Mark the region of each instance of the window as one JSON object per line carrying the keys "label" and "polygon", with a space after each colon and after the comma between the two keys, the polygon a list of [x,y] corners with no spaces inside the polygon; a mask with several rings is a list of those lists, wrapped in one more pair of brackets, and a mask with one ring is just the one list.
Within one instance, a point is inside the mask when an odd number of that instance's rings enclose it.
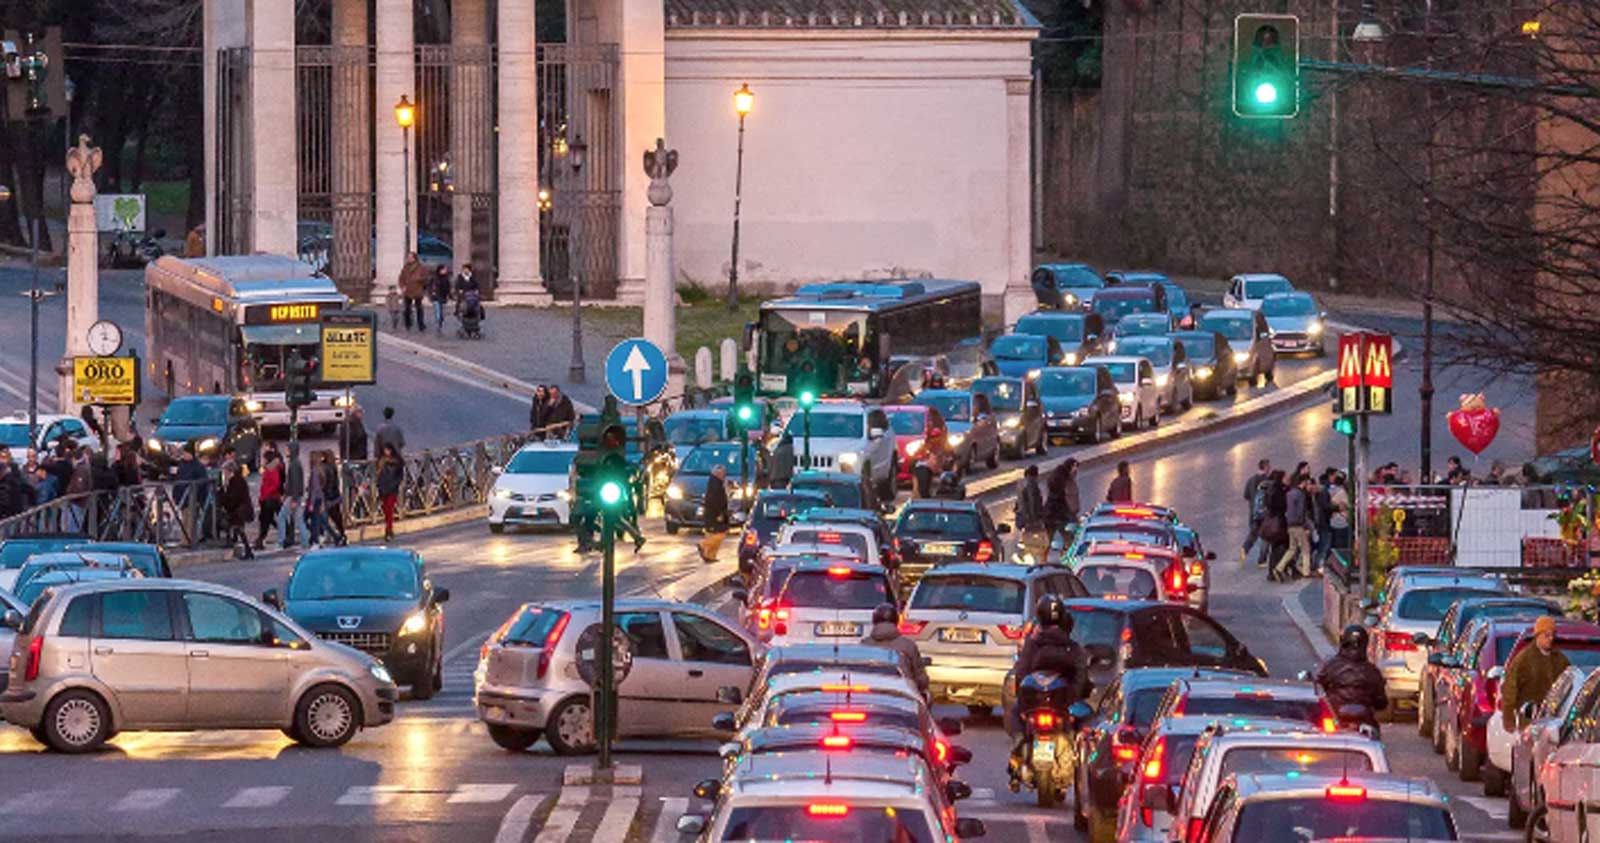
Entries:
{"label": "window", "polygon": [[673,618],[683,660],[688,661],[740,665],[750,665],[749,649],[742,639],[721,625],[700,616],[684,613],[674,613]]}
{"label": "window", "polygon": [[262,642],[262,618],[254,608],[224,597],[204,593],[186,592],[182,597],[188,618],[191,639],[197,642],[239,644],[257,644]]}
{"label": "window", "polygon": [[1182,664],[1188,661],[1188,653],[1175,637],[1169,612],[1153,611],[1134,615],[1132,637],[1139,662],[1149,664]]}
{"label": "window", "polygon": [[[90,637],[94,610],[97,599],[94,595],[85,595],[73,599],[66,610],[59,625],[57,634],[64,637]],[[38,601],[34,606],[41,607],[48,601]]]}
{"label": "window", "polygon": [[659,613],[655,612],[620,613],[616,617],[616,624],[627,636],[632,644],[634,658],[667,659],[668,655],[663,625]]}
{"label": "window", "polygon": [[128,590],[102,592],[99,618],[100,634],[96,637],[116,639],[174,640],[166,592],[150,590]]}
{"label": "window", "polygon": [[1220,629],[1209,621],[1197,615],[1181,614],[1181,621],[1191,654],[1199,658],[1220,660],[1226,658],[1229,650],[1228,641]]}
{"label": "window", "polygon": [[78,439],[83,439],[88,438],[89,434],[82,422],[75,420],[67,420],[61,424],[68,435]]}

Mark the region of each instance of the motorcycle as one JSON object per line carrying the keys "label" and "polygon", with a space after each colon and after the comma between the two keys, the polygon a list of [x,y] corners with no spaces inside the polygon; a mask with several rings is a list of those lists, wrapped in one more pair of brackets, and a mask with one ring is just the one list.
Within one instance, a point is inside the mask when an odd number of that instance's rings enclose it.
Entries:
{"label": "motorcycle", "polygon": [[160,228],[142,235],[129,230],[117,230],[108,243],[102,266],[106,268],[140,268],[166,254],[158,239],[166,237],[166,231]]}
{"label": "motorcycle", "polygon": [[1055,672],[1037,671],[1023,678],[1017,686],[1017,704],[1022,723],[1021,758],[1013,757],[1011,783],[1013,791],[1025,786],[1036,791],[1038,806],[1053,807],[1063,804],[1068,783],[1074,781],[1073,757],[1071,746],[1076,725],[1092,715],[1092,708],[1077,698],[1077,689],[1071,687],[1065,678]]}
{"label": "motorcycle", "polygon": [[[1368,705],[1351,703],[1339,706],[1334,713],[1336,722],[1340,729],[1357,732],[1375,740],[1381,740],[1381,729],[1375,713]],[[1300,671],[1295,677],[1301,681],[1315,682],[1314,674],[1310,671]],[[1322,692],[1327,693],[1324,687]]]}

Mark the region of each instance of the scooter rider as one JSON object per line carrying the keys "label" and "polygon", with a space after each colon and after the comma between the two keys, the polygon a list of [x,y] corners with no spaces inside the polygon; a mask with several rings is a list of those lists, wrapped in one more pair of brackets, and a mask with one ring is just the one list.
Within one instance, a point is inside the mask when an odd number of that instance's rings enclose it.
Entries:
{"label": "scooter rider", "polygon": [[898,628],[900,613],[895,604],[886,602],[875,607],[872,618],[873,624],[870,633],[861,640],[863,644],[885,647],[899,653],[909,664],[912,678],[925,698],[929,689],[929,680],[921,654],[916,642],[901,635]]}
{"label": "scooter rider", "polygon": [[[1031,673],[1044,671],[1058,673],[1074,691],[1072,701],[1083,699],[1090,689],[1087,653],[1071,636],[1073,617],[1060,598],[1054,595],[1046,595],[1037,602],[1034,618],[1035,632],[1024,644],[1013,669],[1013,678],[1019,683]],[[1014,778],[1019,768],[1026,739],[1020,706],[1014,704],[1006,714],[1015,737],[1009,767]]]}
{"label": "scooter rider", "polygon": [[1329,704],[1337,715],[1343,706],[1352,705],[1365,706],[1371,713],[1368,719],[1369,726],[1377,727],[1376,712],[1384,710],[1388,704],[1385,680],[1380,670],[1367,659],[1368,632],[1363,626],[1353,624],[1346,627],[1341,634],[1338,653],[1320,668],[1314,678],[1323,689]]}

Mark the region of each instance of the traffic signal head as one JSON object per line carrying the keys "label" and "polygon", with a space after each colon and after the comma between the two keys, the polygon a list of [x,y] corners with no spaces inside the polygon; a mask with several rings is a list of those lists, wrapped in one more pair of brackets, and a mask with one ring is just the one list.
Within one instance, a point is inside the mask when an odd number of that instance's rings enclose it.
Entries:
{"label": "traffic signal head", "polygon": [[622,501],[624,494],[624,488],[618,481],[609,479],[602,482],[599,491],[601,505],[608,508],[613,507]]}
{"label": "traffic signal head", "polygon": [[805,389],[800,392],[798,399],[800,406],[809,409],[815,403],[816,397],[815,392],[809,389]]}
{"label": "traffic signal head", "polygon": [[1333,429],[1338,433],[1346,437],[1354,437],[1357,425],[1355,416],[1351,415],[1338,415],[1333,420]]}
{"label": "traffic signal head", "polygon": [[1291,15],[1263,14],[1241,14],[1235,18],[1233,65],[1233,110],[1237,116],[1249,118],[1291,118],[1297,115],[1299,108],[1298,73],[1299,52],[1298,19]]}
{"label": "traffic signal head", "polygon": [[753,376],[747,371],[743,371],[736,376],[733,386],[733,415],[736,427],[742,430],[748,430],[757,420],[756,408],[754,402],[755,386]]}

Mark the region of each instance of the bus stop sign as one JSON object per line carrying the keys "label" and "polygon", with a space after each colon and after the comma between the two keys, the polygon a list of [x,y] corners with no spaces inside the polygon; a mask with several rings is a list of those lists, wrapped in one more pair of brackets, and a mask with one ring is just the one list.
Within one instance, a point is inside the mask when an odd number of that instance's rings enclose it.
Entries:
{"label": "bus stop sign", "polygon": [[605,364],[605,375],[608,391],[621,402],[633,405],[647,404],[660,398],[666,387],[668,374],[666,357],[660,348],[648,340],[641,338],[630,338],[616,345],[607,356]]}
{"label": "bus stop sign", "polygon": [[375,313],[368,311],[323,311],[320,316],[319,335],[320,383],[327,386],[369,385],[376,382],[376,348],[377,326]]}

